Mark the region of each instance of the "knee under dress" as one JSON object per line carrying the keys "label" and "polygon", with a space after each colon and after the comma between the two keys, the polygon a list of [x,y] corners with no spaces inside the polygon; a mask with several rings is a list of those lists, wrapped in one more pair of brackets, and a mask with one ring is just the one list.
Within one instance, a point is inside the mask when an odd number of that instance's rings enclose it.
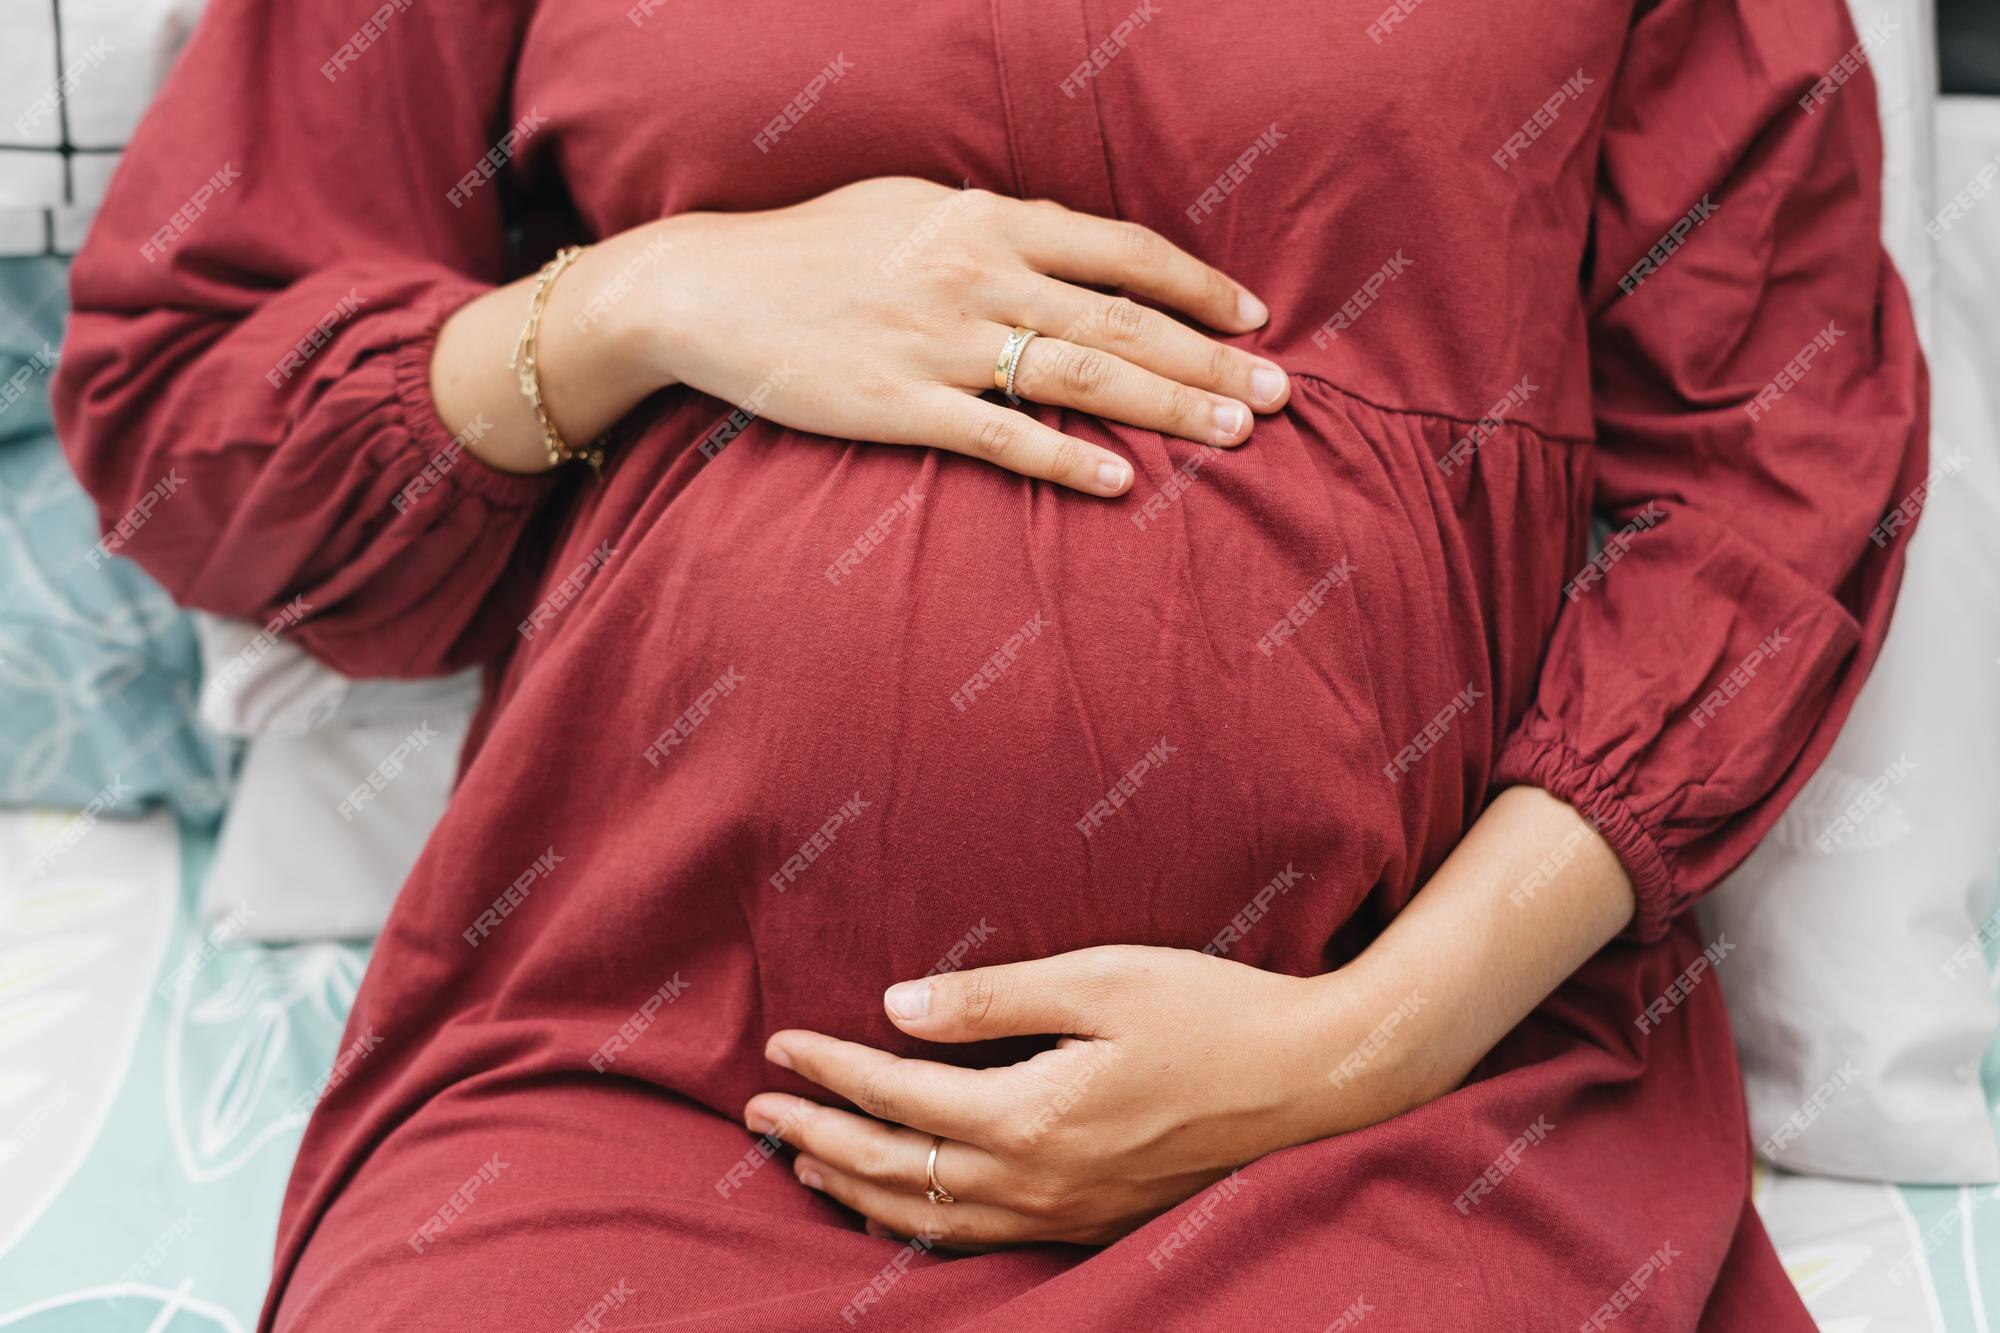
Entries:
{"label": "knee under dress", "polygon": [[[1744,856],[1825,752],[1887,628],[1903,541],[1870,530],[1923,480],[1924,373],[1902,288],[1878,246],[1878,146],[1869,78],[1826,80],[1857,40],[1838,0],[1164,5],[1117,0],[693,5],[216,0],[126,156],[73,277],[76,309],[57,388],[67,447],[121,547],[189,605],[266,621],[351,674],[414,675],[483,662],[490,679],[454,800],[400,896],[352,1012],[353,1060],[312,1116],[285,1204],[265,1328],[1492,1328],[1767,1329],[1811,1326],[1748,1205],[1749,1143],[1721,988],[1703,985],[1650,1033],[1633,1022],[1701,950],[1686,908]],[[1346,962],[1413,896],[1498,786],[1549,789],[1594,819],[1629,869],[1641,905],[1630,930],[1548,1000],[1458,1091],[1395,1121],[1258,1160],[1169,1265],[1147,1261],[1194,1203],[1101,1250],[1048,1247],[960,1258],[904,1250],[774,1168],[736,1117],[758,1090],[825,1094],[761,1059],[768,1032],[801,1025],[907,1053],[879,994],[952,958],[994,964],[1108,941],[1202,948],[1289,867],[1297,879],[1229,947],[1237,960],[1303,975]],[[656,395],[622,424],[604,478],[503,476],[461,451],[434,413],[426,368],[441,319],[512,273],[509,221],[556,202],[585,239],[683,210],[771,208],[898,173],[1141,221],[1245,282],[1274,312],[1246,344],[1294,375],[1292,402],[1227,454],[1075,413],[1027,408],[1132,460],[1133,494],[1106,504],[945,453],[811,437],[683,389]],[[1476,1210],[1452,1201],[1536,1122],[1553,1128]],[[1590,514],[1611,534],[1591,564]]]}

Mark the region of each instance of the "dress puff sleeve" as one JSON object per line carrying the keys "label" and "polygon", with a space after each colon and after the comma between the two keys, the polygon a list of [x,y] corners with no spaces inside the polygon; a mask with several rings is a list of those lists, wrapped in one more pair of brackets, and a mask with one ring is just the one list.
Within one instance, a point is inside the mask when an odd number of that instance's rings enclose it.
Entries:
{"label": "dress puff sleeve", "polygon": [[508,616],[495,595],[548,479],[505,475],[465,452],[436,415],[427,380],[433,341],[444,317],[503,278],[507,254],[498,181],[475,173],[509,129],[505,98],[527,6],[515,3],[215,0],[132,141],[70,275],[74,308],[53,393],[59,429],[76,473],[97,502],[107,548],[137,561],[185,606],[278,625],[326,664],[358,677],[430,675],[491,657],[506,640]]}
{"label": "dress puff sleeve", "polygon": [[1616,531],[1568,588],[1532,703],[1503,748],[1494,782],[1542,787],[1574,805],[1603,832],[1629,872],[1639,902],[1631,934],[1650,939],[1746,857],[1827,752],[1884,639],[1911,528],[1890,518],[1925,485],[1928,382],[1906,295],[1880,243],[1880,144],[1872,80],[1850,53],[1858,44],[1841,0],[1658,0],[1640,4],[1608,105],[1585,299],[1590,316],[1597,437],[1595,505]]}

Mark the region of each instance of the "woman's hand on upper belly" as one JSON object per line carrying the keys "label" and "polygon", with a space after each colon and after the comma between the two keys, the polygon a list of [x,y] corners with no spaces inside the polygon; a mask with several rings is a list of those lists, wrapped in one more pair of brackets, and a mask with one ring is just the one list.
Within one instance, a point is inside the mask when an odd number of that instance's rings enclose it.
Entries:
{"label": "woman's hand on upper belly", "polygon": [[901,177],[860,182],[791,208],[752,214],[689,213],[670,217],[618,237],[640,290],[610,307],[605,320],[621,349],[636,350],[657,385],[683,383],[794,428],[852,440],[945,448],[1097,495],[1123,494],[1133,471],[1122,457],[977,396],[992,389],[1002,347],[1017,324],[1043,332],[1019,356],[1014,387],[1021,397],[1212,445],[1233,446],[1248,438],[1252,412],[1280,408],[1290,387],[1280,368],[1140,304],[1089,289],[1121,288],[1230,334],[1250,331],[1269,317],[1265,307],[1238,284],[1142,227],[1073,212],[1051,202],[1027,202]]}
{"label": "woman's hand on upper belly", "polygon": [[[1108,1243],[1269,1151],[1382,1120],[1409,1105],[1391,1062],[1342,1070],[1341,1055],[1362,1046],[1381,1015],[1373,1001],[1327,1005],[1327,977],[1302,980],[1187,950],[1113,945],[941,976],[895,988],[886,999],[889,1014],[907,1033],[938,1042],[1031,1034],[1066,1033],[1058,1047],[1013,1066],[976,1070],[905,1058],[817,1033],[784,1030],[770,1038],[766,1056],[864,1109],[864,1116],[779,1093],[759,1094],[744,1109],[747,1126],[797,1147],[798,1178],[863,1214],[876,1234],[923,1237],[948,1248],[973,1249],[1041,1242]],[[956,1201],[932,1203],[927,1168],[934,1136],[941,1136],[935,1176]]]}

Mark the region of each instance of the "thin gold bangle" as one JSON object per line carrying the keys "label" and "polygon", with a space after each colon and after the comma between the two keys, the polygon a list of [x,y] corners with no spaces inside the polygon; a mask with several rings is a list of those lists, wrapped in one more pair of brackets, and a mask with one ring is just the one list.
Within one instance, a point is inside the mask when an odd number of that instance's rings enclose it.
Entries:
{"label": "thin gold bangle", "polygon": [[556,278],[583,253],[584,247],[570,246],[560,250],[539,272],[527,316],[509,360],[509,368],[515,372],[520,390],[534,410],[552,467],[580,458],[600,474],[604,455],[602,437],[582,449],[575,449],[564,439],[547,411],[540,385],[538,359],[539,326],[549,293]]}

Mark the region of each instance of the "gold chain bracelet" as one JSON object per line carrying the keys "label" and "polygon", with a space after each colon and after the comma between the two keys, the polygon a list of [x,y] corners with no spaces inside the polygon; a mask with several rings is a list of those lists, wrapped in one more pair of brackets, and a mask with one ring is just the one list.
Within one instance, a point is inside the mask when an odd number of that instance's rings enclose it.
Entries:
{"label": "gold chain bracelet", "polygon": [[545,406],[539,378],[538,357],[539,327],[549,292],[556,278],[583,253],[584,246],[562,248],[539,272],[527,317],[516,342],[508,367],[516,373],[520,391],[534,409],[552,467],[579,457],[600,473],[604,455],[602,438],[579,450],[571,447],[556,427]]}

